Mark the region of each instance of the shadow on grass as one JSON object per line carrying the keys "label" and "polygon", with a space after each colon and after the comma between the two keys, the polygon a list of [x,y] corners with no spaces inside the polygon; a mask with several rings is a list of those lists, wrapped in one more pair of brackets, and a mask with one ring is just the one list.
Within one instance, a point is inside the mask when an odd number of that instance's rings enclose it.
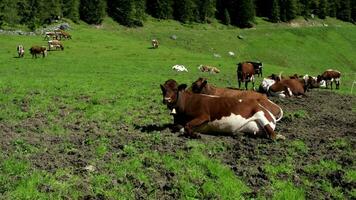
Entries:
{"label": "shadow on grass", "polygon": [[143,126],[135,124],[134,127],[135,129],[140,131],[141,132],[149,133],[157,131],[162,131],[168,129],[172,132],[178,132],[180,127],[176,126],[178,125],[170,124],[164,124],[156,125],[158,124],[146,125]]}

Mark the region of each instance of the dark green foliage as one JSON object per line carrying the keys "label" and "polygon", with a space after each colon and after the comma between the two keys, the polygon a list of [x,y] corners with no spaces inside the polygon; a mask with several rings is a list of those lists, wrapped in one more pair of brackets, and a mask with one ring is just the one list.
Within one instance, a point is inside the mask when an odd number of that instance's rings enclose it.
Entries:
{"label": "dark green foliage", "polygon": [[334,0],[328,0],[328,15],[331,17],[336,17],[337,10],[338,6],[338,2],[337,2]]}
{"label": "dark green foliage", "polygon": [[19,23],[20,17],[18,16],[17,7],[17,1],[15,0],[1,0],[0,3],[0,26],[2,22],[4,24],[14,25]]}
{"label": "dark green foliage", "polygon": [[146,3],[146,9],[147,13],[156,18],[161,19],[169,19],[173,18],[173,1],[171,0],[147,0]]}
{"label": "dark green foliage", "polygon": [[62,5],[63,17],[68,18],[75,22],[78,22],[79,20],[79,4],[80,4],[79,0],[63,0],[62,3]]}
{"label": "dark green foliage", "polygon": [[105,4],[104,0],[80,0],[80,8],[79,6],[80,19],[90,24],[99,24],[102,22],[105,15]]}
{"label": "dark green foliage", "polygon": [[249,28],[253,26],[254,19],[255,15],[255,11],[254,7],[253,0],[239,0],[235,3],[237,3],[235,13],[236,11],[233,21],[232,19],[232,24],[238,25],[240,27],[245,28]]}
{"label": "dark green foliage", "polygon": [[272,8],[271,12],[270,21],[274,22],[278,22],[280,19],[280,12],[279,1],[277,0],[273,0],[272,4]]}
{"label": "dark green foliage", "polygon": [[216,11],[216,1],[214,0],[196,0],[196,5],[198,16],[197,21],[200,22],[204,23],[209,22],[210,19],[213,18]]}
{"label": "dark green foliage", "polygon": [[289,21],[296,18],[297,14],[297,4],[296,0],[284,0],[286,1],[285,10],[286,21]]}
{"label": "dark green foliage", "polygon": [[327,15],[327,9],[328,11],[327,6],[327,0],[320,0],[319,2],[318,17],[321,19],[325,19]]}
{"label": "dark green foliage", "polygon": [[181,22],[185,23],[189,22],[193,22],[196,18],[194,15],[196,9],[196,5],[194,1],[192,0],[174,0],[173,12],[174,18],[175,19]]}
{"label": "dark green foliage", "polygon": [[143,0],[108,0],[108,14],[115,20],[121,24],[127,26],[132,27],[139,26],[143,26],[143,21],[145,18],[145,1]]}
{"label": "dark green foliage", "polygon": [[355,24],[356,22],[356,1],[351,1],[351,19],[352,19]]}
{"label": "dark green foliage", "polygon": [[224,12],[224,17],[222,21],[224,24],[229,25],[231,24],[231,19],[229,13],[227,9],[225,9]]}
{"label": "dark green foliage", "polygon": [[343,0],[339,2],[339,8],[338,6],[336,17],[339,19],[346,21],[351,21],[351,5],[350,0]]}

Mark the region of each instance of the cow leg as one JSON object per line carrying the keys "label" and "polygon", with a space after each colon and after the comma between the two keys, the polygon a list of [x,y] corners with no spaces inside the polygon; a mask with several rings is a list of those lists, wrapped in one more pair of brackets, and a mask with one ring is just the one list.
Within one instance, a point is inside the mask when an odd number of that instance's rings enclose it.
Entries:
{"label": "cow leg", "polygon": [[202,116],[192,120],[186,124],[185,129],[185,135],[188,137],[197,139],[195,138],[200,138],[202,137],[198,134],[193,132],[193,128],[201,125],[209,121],[209,117],[207,116]]}
{"label": "cow leg", "polygon": [[245,89],[248,90],[247,85],[248,87],[248,82],[246,80],[245,83]]}
{"label": "cow leg", "polygon": [[[257,115],[257,123],[260,124],[261,128],[262,126],[265,132],[267,137],[273,139],[271,140],[280,139],[284,140],[285,138],[286,137],[280,134],[276,134],[272,128],[270,124],[270,123],[266,117],[264,112],[261,110],[256,113]],[[266,114],[268,114],[267,112]]]}
{"label": "cow leg", "polygon": [[240,90],[241,85],[241,81],[238,81],[238,87]]}

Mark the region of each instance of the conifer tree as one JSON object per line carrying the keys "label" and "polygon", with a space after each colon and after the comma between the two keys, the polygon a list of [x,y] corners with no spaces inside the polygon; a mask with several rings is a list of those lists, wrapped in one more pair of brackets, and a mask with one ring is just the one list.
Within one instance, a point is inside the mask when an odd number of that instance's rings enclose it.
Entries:
{"label": "conifer tree", "polygon": [[70,19],[75,22],[78,22],[79,20],[79,4],[80,4],[79,0],[63,0],[62,3],[62,7],[63,17],[69,18]]}
{"label": "conifer tree", "polygon": [[234,11],[236,12],[235,15],[234,22],[231,22],[243,28],[248,28],[253,26],[254,19],[255,15],[253,0],[238,0],[237,3],[237,9]]}
{"label": "conifer tree", "polygon": [[147,13],[156,18],[161,19],[169,19],[173,18],[173,1],[171,0],[147,0],[146,3],[146,9]]}
{"label": "conifer tree", "polygon": [[192,0],[174,0],[173,9],[173,11],[174,19],[184,23],[193,21],[197,18],[194,16],[194,14],[196,7],[195,2]]}
{"label": "conifer tree", "polygon": [[272,6],[270,20],[271,21],[277,23],[275,22],[279,22],[280,18],[280,13],[279,0],[273,0],[272,2]]}
{"label": "conifer tree", "polygon": [[200,22],[204,23],[209,21],[209,19],[213,18],[216,11],[216,1],[214,0],[196,0],[196,7],[198,15],[197,21]]}
{"label": "conifer tree", "polygon": [[285,13],[286,21],[289,21],[296,18],[297,14],[297,4],[296,0],[286,0],[285,7],[286,5],[285,10],[286,12]]}
{"label": "conifer tree", "polygon": [[80,0],[80,6],[79,8],[80,18],[84,21],[90,24],[99,24],[102,22],[105,15],[106,14],[105,9],[106,8],[104,0]]}
{"label": "conifer tree", "polygon": [[318,17],[321,19],[325,19],[327,15],[327,0],[320,0],[319,3],[318,13]]}
{"label": "conifer tree", "polygon": [[222,21],[225,25],[230,25],[231,24],[231,20],[230,15],[228,9],[225,9],[224,12],[224,17]]}
{"label": "conifer tree", "polygon": [[351,4],[350,0],[343,0],[339,2],[339,8],[337,9],[337,13],[336,17],[339,19],[346,21],[351,21]]}
{"label": "conifer tree", "polygon": [[351,1],[351,18],[354,23],[356,23],[356,1]]}
{"label": "conifer tree", "polygon": [[131,27],[139,26],[143,26],[143,21],[145,18],[145,1],[143,0],[108,0],[108,12],[111,17],[118,22],[123,25]]}

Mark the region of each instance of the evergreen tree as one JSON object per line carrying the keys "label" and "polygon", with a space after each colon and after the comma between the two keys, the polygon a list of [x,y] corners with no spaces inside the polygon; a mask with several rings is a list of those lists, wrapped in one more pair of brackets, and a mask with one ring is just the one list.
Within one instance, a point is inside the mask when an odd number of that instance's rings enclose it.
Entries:
{"label": "evergreen tree", "polygon": [[276,22],[274,23],[279,22],[280,18],[280,12],[279,1],[277,0],[273,0],[272,4],[272,8],[271,12],[270,21],[274,22]]}
{"label": "evergreen tree", "polygon": [[337,2],[334,0],[328,0],[328,6],[329,4],[328,9],[328,15],[331,17],[336,17],[337,10],[338,6],[338,2]]}
{"label": "evergreen tree", "polygon": [[205,23],[209,21],[209,19],[213,18],[216,11],[216,4],[215,0],[196,0],[196,5],[198,16],[197,21],[200,22]]}
{"label": "evergreen tree", "polygon": [[1,0],[0,3],[0,23],[11,25],[15,25],[19,23],[20,22],[20,18],[17,11],[17,1],[15,0]]}
{"label": "evergreen tree", "polygon": [[338,10],[337,8],[337,13],[336,17],[339,19],[346,21],[351,21],[351,4],[350,0],[343,0],[341,1],[340,2]]}
{"label": "evergreen tree", "polygon": [[356,1],[351,1],[351,18],[354,23],[356,23]]}
{"label": "evergreen tree", "polygon": [[196,7],[195,2],[192,0],[174,0],[173,13],[175,21],[176,20],[183,22],[183,23],[190,22],[194,21],[196,18],[194,15]]}
{"label": "evergreen tree", "polygon": [[79,20],[79,4],[80,4],[79,0],[63,0],[62,3],[62,7],[63,17],[69,18],[70,19],[75,22],[78,22]]}
{"label": "evergreen tree", "polygon": [[230,15],[228,9],[225,9],[224,12],[224,17],[222,21],[222,23],[226,25],[230,25],[231,24],[231,20]]}
{"label": "evergreen tree", "polygon": [[143,21],[145,18],[145,1],[143,0],[108,0],[108,12],[111,17],[118,22],[123,25],[131,27],[138,26],[143,26]]}
{"label": "evergreen tree", "polygon": [[146,5],[146,9],[147,13],[156,18],[161,19],[169,19],[173,18],[173,1],[171,0],[147,0]]}
{"label": "evergreen tree", "polygon": [[319,3],[318,13],[318,17],[321,19],[325,19],[327,14],[327,0],[320,0]]}
{"label": "evergreen tree", "polygon": [[296,18],[298,10],[297,12],[297,4],[296,0],[286,0],[285,7],[286,5],[285,11],[286,11],[285,13],[286,21],[289,21]]}
{"label": "evergreen tree", "polygon": [[240,27],[245,28],[249,28],[253,26],[254,19],[255,15],[253,0],[238,0],[237,3],[237,10],[235,10],[236,14],[235,12],[234,22],[231,23],[238,25]]}
{"label": "evergreen tree", "polygon": [[80,0],[80,5],[79,9],[80,17],[82,20],[90,24],[99,24],[102,22],[105,15],[105,8],[106,8],[104,0]]}

